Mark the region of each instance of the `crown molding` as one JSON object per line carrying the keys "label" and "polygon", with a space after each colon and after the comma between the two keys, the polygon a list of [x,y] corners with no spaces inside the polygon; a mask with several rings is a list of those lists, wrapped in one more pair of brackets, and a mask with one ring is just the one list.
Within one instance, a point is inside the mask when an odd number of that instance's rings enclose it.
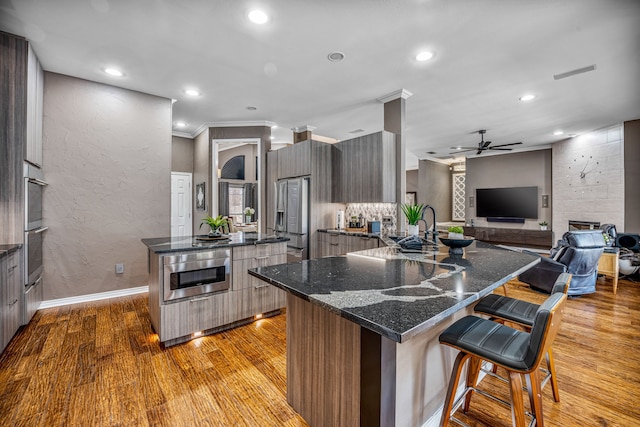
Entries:
{"label": "crown molding", "polygon": [[205,122],[190,134],[179,132],[173,131],[173,135],[177,136],[181,136],[193,139],[209,128],[213,127],[217,128],[232,127],[267,127],[271,128],[277,125],[276,123],[271,121],[230,121],[226,122]]}
{"label": "crown molding", "polygon": [[407,99],[413,95],[413,94],[405,89],[400,89],[395,91],[377,98],[377,102],[378,101],[382,103],[385,103],[401,98],[406,100]]}
{"label": "crown molding", "polygon": [[189,133],[176,131],[172,131],[172,136],[181,137],[191,139],[194,137]]}
{"label": "crown molding", "polygon": [[297,133],[306,131],[313,132],[316,128],[316,127],[308,125],[303,125],[305,126],[302,126],[291,128],[292,131]]}

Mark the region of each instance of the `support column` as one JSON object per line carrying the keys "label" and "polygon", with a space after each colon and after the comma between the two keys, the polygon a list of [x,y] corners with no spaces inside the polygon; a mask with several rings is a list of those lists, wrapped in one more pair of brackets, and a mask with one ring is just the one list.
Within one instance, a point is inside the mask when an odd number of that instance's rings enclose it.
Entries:
{"label": "support column", "polygon": [[384,130],[392,132],[396,135],[396,205],[397,203],[396,217],[397,231],[401,232],[405,231],[405,220],[400,205],[405,202],[406,184],[406,166],[405,155],[406,145],[403,133],[405,126],[405,101],[413,94],[404,89],[400,89],[377,99],[384,104]]}
{"label": "support column", "polygon": [[304,126],[292,128],[293,133],[293,144],[300,142],[312,139],[312,131],[316,129],[315,127],[307,125]]}

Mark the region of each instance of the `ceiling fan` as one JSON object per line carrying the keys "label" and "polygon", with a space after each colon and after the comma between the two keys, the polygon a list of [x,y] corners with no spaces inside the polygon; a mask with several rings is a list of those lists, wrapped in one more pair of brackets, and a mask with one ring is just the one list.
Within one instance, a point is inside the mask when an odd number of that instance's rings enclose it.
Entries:
{"label": "ceiling fan", "polygon": [[456,154],[458,153],[477,150],[477,155],[480,155],[483,151],[488,150],[505,151],[509,151],[513,148],[501,148],[504,147],[522,144],[522,142],[518,142],[491,146],[490,147],[491,141],[484,141],[484,135],[486,132],[486,130],[479,130],[477,131],[481,136],[481,140],[478,144],[478,147],[451,147],[451,149],[457,150],[449,154]]}

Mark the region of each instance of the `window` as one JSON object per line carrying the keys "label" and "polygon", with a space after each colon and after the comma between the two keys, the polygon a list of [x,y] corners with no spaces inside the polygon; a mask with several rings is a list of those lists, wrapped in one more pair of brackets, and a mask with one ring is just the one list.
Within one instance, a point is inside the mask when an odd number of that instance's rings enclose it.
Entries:
{"label": "window", "polygon": [[243,223],[244,221],[243,217],[244,205],[244,187],[241,185],[234,185],[230,184],[228,192],[229,217],[233,218],[233,222],[236,224]]}

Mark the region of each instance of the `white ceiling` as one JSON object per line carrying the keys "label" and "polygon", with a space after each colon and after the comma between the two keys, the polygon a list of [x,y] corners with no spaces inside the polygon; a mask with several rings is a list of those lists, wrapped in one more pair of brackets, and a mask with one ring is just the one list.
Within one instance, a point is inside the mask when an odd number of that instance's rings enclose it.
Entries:
{"label": "white ceiling", "polygon": [[[187,1],[165,0],[0,0],[0,29],[29,38],[46,70],[175,99],[173,118],[189,123],[181,132],[192,134],[206,122],[268,121],[279,124],[273,132],[276,142],[292,139],[291,127],[315,126],[314,134],[342,140],[356,136],[349,132],[361,128],[366,134],[383,129],[383,106],[376,99],[402,88],[414,94],[406,102],[406,140],[408,152],[419,158],[446,158],[454,145],[474,146],[481,138],[472,132],[487,128],[486,139],[498,144],[523,141],[515,150],[537,148],[564,139],[569,132],[578,134],[627,120],[640,118],[640,0],[193,0]],[[270,21],[259,27],[245,17],[253,7],[269,13]],[[596,71],[555,81],[553,75],[595,64]],[[416,62],[415,55],[425,48],[437,54],[429,62]],[[126,73],[122,78],[107,77],[102,70],[115,65]],[[327,60],[327,54],[335,51],[345,52],[345,59],[337,64]],[[185,88],[196,87],[203,95],[193,99],[183,93]],[[526,92],[536,94],[536,100],[525,103],[517,99]],[[560,128],[565,136],[551,135]]]}

